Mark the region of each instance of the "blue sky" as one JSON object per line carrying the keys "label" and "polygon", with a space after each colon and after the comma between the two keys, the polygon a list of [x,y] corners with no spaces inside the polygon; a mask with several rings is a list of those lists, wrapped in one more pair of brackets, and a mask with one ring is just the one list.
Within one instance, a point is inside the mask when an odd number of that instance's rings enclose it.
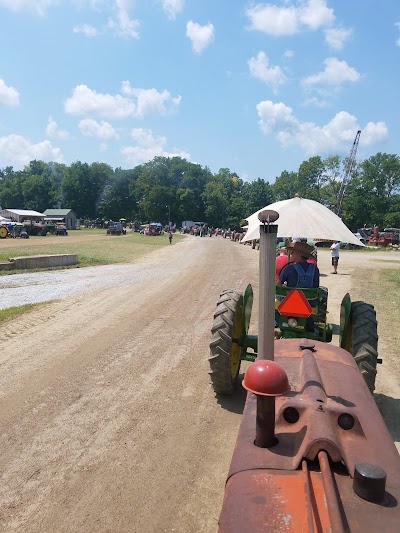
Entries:
{"label": "blue sky", "polygon": [[379,152],[398,153],[399,121],[400,4],[399,0],[281,0],[272,0],[268,3],[236,0],[0,0],[0,168],[12,165],[16,171],[34,159],[70,164],[75,161],[107,163],[113,167],[132,168],[157,156],[179,155],[216,173],[222,167],[235,171],[246,181],[262,178],[272,182],[284,170],[297,171],[302,161],[312,156],[349,155],[358,128],[362,130],[356,159],[365,159]]}

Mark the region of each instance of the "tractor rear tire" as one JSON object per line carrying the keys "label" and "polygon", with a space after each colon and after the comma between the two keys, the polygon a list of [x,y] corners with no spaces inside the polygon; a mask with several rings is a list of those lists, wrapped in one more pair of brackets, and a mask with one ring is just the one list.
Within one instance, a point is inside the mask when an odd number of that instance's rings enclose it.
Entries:
{"label": "tractor rear tire", "polygon": [[320,286],[319,290],[319,294],[318,309],[316,320],[319,323],[326,323],[327,312],[328,290],[326,287]]}
{"label": "tractor rear tire", "polygon": [[211,383],[216,394],[227,395],[232,394],[237,383],[241,361],[242,349],[239,343],[242,332],[243,302],[243,295],[237,291],[232,289],[227,289],[221,294],[214,315],[214,319],[212,327],[212,339],[210,345],[210,353],[209,360],[210,368],[209,372]]}
{"label": "tractor rear tire", "polygon": [[350,338],[350,351],[361,373],[362,374],[371,393],[374,391],[377,371],[378,354],[377,350],[378,346],[378,339],[376,313],[373,306],[361,301],[357,301],[351,303],[350,322],[351,327]]}

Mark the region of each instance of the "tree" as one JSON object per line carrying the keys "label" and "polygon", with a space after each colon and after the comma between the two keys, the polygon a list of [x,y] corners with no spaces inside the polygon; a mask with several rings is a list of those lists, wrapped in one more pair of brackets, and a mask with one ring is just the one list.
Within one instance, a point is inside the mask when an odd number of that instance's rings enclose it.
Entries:
{"label": "tree", "polygon": [[294,172],[283,171],[276,179],[272,187],[272,191],[276,201],[286,200],[294,197],[297,192],[297,174]]}
{"label": "tree", "polygon": [[24,198],[24,208],[42,212],[57,205],[58,197],[58,192],[55,186],[55,183],[52,177],[44,174],[45,175],[35,175],[27,176],[24,180],[22,187]]}
{"label": "tree", "polygon": [[396,215],[400,190],[400,159],[397,155],[379,153],[362,162],[359,166],[359,175],[349,183],[348,191],[343,203],[343,220],[354,228],[365,225],[370,226],[377,225],[382,228],[389,222],[397,221]]}
{"label": "tree", "polygon": [[12,167],[8,167],[0,172],[0,205],[4,208],[17,208],[24,205],[24,197],[22,188],[24,179],[23,171],[14,172]]}
{"label": "tree", "polygon": [[321,195],[321,187],[326,182],[325,171],[325,166],[320,156],[314,156],[305,161],[300,165],[295,182],[297,190],[297,194],[304,198],[308,198],[313,200],[320,201]]}
{"label": "tree", "polygon": [[136,169],[130,170],[124,170],[117,168],[114,172],[114,176],[109,181],[103,190],[102,198],[99,204],[98,215],[102,218],[112,220],[119,220],[122,216],[132,221],[138,219],[137,203],[134,191],[134,185],[138,173]]}
{"label": "tree", "polygon": [[204,221],[205,217],[205,207],[202,194],[207,183],[211,178],[212,175],[208,168],[202,168],[199,164],[186,163],[185,168],[182,174],[182,178],[180,186],[176,191],[178,204],[177,209],[177,213],[179,220],[183,220]]}
{"label": "tree", "polygon": [[248,216],[262,208],[274,202],[274,198],[273,189],[269,183],[260,178],[252,182],[247,182],[243,184],[243,197],[245,204],[245,216]]}
{"label": "tree", "polygon": [[93,163],[89,166],[88,164],[77,161],[67,168],[65,177],[62,183],[62,190],[64,197],[64,206],[72,209],[79,217],[93,219],[97,217],[99,204],[101,200],[104,188],[112,177],[113,171],[110,166],[103,163]]}
{"label": "tree", "polygon": [[340,156],[336,155],[327,157],[323,162],[324,166],[324,181],[320,189],[320,202],[331,210],[334,210],[337,204],[340,189],[341,165],[341,160]]}
{"label": "tree", "polygon": [[246,216],[245,209],[245,203],[242,196],[243,182],[236,174],[231,172],[228,168],[221,168],[217,174],[211,177],[206,185],[202,196],[205,204],[205,217],[208,224],[217,227],[229,227],[239,229],[241,220]]}

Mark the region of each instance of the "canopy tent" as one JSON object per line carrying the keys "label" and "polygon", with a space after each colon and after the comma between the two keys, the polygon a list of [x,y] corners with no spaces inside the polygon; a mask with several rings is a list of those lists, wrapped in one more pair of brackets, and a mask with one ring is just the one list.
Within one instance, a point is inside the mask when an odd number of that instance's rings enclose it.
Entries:
{"label": "canopy tent", "polygon": [[276,223],[278,226],[278,236],[286,238],[302,237],[316,241],[320,240],[334,240],[354,244],[360,246],[365,246],[347,227],[337,215],[327,208],[318,202],[308,199],[297,197],[273,203],[261,209],[247,217],[248,225],[248,230],[242,240],[242,242],[259,239],[260,235],[259,232],[260,222],[258,219],[258,213],[265,209],[273,210],[279,213],[279,218]]}

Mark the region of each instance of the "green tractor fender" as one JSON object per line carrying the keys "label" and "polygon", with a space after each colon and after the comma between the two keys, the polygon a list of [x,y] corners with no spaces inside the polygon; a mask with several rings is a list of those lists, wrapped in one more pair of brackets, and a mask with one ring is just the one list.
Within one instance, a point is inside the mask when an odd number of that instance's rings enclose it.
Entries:
{"label": "green tractor fender", "polygon": [[350,329],[349,327],[351,314],[351,299],[349,293],[346,293],[342,300],[341,304],[340,313],[340,347],[349,351],[350,351],[349,346],[350,339],[348,338]]}
{"label": "green tractor fender", "polygon": [[243,294],[243,306],[244,312],[242,318],[242,338],[246,336],[248,331],[250,322],[253,302],[253,292],[251,284],[248,284]]}

